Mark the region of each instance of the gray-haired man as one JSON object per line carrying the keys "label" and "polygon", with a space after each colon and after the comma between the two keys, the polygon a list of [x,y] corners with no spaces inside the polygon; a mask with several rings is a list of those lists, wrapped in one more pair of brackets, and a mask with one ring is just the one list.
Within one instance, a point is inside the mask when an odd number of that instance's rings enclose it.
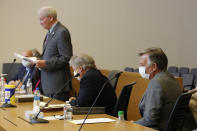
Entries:
{"label": "gray-haired man", "polygon": [[177,98],[181,93],[181,89],[177,81],[172,75],[167,72],[167,67],[168,61],[167,57],[163,51],[159,48],[149,48],[144,51],[140,53],[139,54],[140,58],[139,63],[140,67],[139,68],[139,72],[143,78],[149,79],[151,80],[145,93],[139,105],[140,113],[141,111],[142,118],[134,122],[141,125],[156,129],[158,130],[162,130],[166,125],[173,107]]}
{"label": "gray-haired man", "polygon": [[66,82],[66,81],[70,79],[70,70],[69,63],[68,63],[73,53],[70,34],[67,28],[62,25],[57,19],[57,14],[55,9],[51,7],[43,7],[38,11],[39,15],[40,23],[43,28],[48,30],[48,32],[45,38],[43,46],[42,59],[37,61],[36,66],[41,69],[41,81],[44,95],[58,99],[64,101],[68,99],[69,97],[69,92],[71,88],[71,85],[68,85],[61,91],[55,96],[54,95]]}
{"label": "gray-haired man", "polygon": [[[99,93],[104,83],[109,80],[96,68],[96,67],[94,59],[90,56],[85,54],[82,54],[78,56],[72,56],[70,63],[75,73],[79,73],[80,74],[79,78],[80,82],[80,89],[78,97],[71,97],[69,100],[72,106],[90,107],[93,103],[95,99]],[[113,109],[117,99],[116,96],[115,92],[113,88],[109,82],[108,84],[106,84],[95,105],[95,106],[102,107],[106,107],[106,113],[110,115],[112,115]]]}

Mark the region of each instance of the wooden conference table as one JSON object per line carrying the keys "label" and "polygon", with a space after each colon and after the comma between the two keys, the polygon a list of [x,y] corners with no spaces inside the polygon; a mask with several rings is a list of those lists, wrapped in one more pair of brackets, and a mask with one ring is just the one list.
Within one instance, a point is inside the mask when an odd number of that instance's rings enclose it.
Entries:
{"label": "wooden conference table", "polygon": [[[0,108],[0,131],[5,131],[3,130],[12,131],[61,131],[78,131],[80,125],[77,125],[69,122],[65,120],[52,120],[48,123],[42,124],[31,124],[24,120],[22,119],[25,119],[25,111],[32,110],[33,104],[32,102],[25,102],[21,103],[16,103],[17,107],[15,108]],[[110,123],[105,123],[89,124],[85,124],[82,129],[81,131],[115,131],[116,129],[116,122],[112,122]],[[127,131],[154,131],[153,129],[141,126],[141,125],[136,124],[129,121],[125,121],[126,128],[124,129]],[[104,114],[96,114],[92,115],[89,115],[88,119],[89,118],[108,118],[115,119],[117,118]],[[44,116],[61,115],[63,114],[63,111],[54,111],[52,112],[46,112],[45,111]],[[73,118],[75,120],[80,119],[84,119],[86,115],[74,115]],[[52,102],[54,104],[58,104],[63,103],[54,99]],[[48,100],[44,99],[45,103]]]}

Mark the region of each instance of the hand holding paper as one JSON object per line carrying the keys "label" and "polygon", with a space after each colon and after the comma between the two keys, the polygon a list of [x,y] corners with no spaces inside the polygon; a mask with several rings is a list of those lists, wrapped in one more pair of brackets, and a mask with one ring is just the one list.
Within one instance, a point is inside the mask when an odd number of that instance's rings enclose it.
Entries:
{"label": "hand holding paper", "polygon": [[44,60],[37,60],[36,65],[37,68],[42,68],[46,67],[46,61]]}

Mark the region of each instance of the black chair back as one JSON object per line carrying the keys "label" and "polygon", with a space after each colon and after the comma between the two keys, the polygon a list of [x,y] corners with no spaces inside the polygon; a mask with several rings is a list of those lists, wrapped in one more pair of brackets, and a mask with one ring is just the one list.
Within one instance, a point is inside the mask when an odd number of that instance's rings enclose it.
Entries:
{"label": "black chair back", "polygon": [[183,123],[184,121],[185,115],[188,109],[188,105],[191,97],[193,93],[197,92],[197,90],[191,90],[185,93],[182,93],[177,99],[175,104],[171,113],[168,121],[167,124],[166,129],[165,127],[164,131],[178,131],[182,130]]}
{"label": "black chair back", "polygon": [[[122,72],[118,70],[113,70],[109,73],[108,77],[109,81],[111,79],[112,79],[112,80],[110,82],[110,83],[114,89],[115,90],[117,85],[118,79],[120,75],[115,78],[114,77],[115,77],[116,74]],[[115,79],[113,79],[112,78],[113,78]]]}
{"label": "black chair back", "polygon": [[133,87],[134,84],[136,84],[136,82],[131,82],[133,83],[124,86],[116,103],[115,108],[114,106],[113,116],[117,117],[118,115],[118,111],[124,111],[124,117],[126,121],[127,119],[127,113],[128,105],[130,97],[131,91]]}
{"label": "black chair back", "polygon": [[194,81],[194,75],[192,74],[184,74],[182,75],[183,81],[183,88],[187,90],[190,90],[194,88],[193,86],[195,85],[193,85]]}
{"label": "black chair back", "polygon": [[124,71],[129,72],[134,72],[134,68],[130,67],[126,67],[125,69],[124,67]]}
{"label": "black chair back", "polygon": [[178,72],[181,74],[182,77],[182,74],[188,74],[189,72],[189,68],[187,67],[180,67]]}
{"label": "black chair back", "polygon": [[191,70],[191,74],[195,75],[194,76],[194,84],[195,82],[194,86],[197,82],[197,68],[192,68]]}
{"label": "black chair back", "polygon": [[139,72],[139,68],[135,69],[134,68],[134,72],[140,73]]}
{"label": "black chair back", "polygon": [[169,73],[171,74],[175,77],[180,77],[180,73]]}
{"label": "black chair back", "polygon": [[21,65],[21,63],[14,63],[12,66],[12,63],[3,63],[2,69],[2,73],[5,74],[9,73],[6,77],[7,81],[10,81],[15,75],[16,73],[17,75],[18,70]]}
{"label": "black chair back", "polygon": [[168,72],[171,73],[177,73],[178,71],[178,67],[174,66],[169,66],[168,68]]}

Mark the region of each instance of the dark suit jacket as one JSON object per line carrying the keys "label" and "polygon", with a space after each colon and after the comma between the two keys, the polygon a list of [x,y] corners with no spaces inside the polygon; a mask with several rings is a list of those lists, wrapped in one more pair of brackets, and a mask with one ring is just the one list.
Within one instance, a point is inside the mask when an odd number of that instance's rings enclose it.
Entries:
{"label": "dark suit jacket", "polygon": [[[46,60],[46,67],[42,69],[41,70],[41,80],[43,92],[45,95],[49,94],[54,94],[65,84],[68,79],[70,79],[70,72],[69,61],[72,55],[73,55],[70,34],[66,27],[65,27],[60,23],[58,22],[55,26],[45,42],[44,46],[43,47],[42,59],[45,60]],[[64,92],[69,92],[71,88],[71,84],[70,84],[61,91],[61,93]]]}
{"label": "dark suit jacket", "polygon": [[[15,80],[13,81],[20,80],[22,81],[23,77],[24,77],[26,72],[27,72],[26,67],[24,67],[21,63],[21,66],[18,71],[16,75],[12,78],[11,79],[10,81]],[[27,82],[29,78],[32,80],[32,84],[34,81],[34,77],[36,73],[36,69],[34,65],[30,70],[29,73],[29,74],[25,80],[23,84],[26,85]]]}
{"label": "dark suit jacket", "polygon": [[142,118],[135,122],[141,125],[145,126],[159,130],[162,130],[166,125],[174,105],[177,98],[181,93],[181,89],[178,82],[172,75],[167,72],[161,72],[157,74],[156,74],[154,78],[151,80],[145,93],[139,105],[140,113],[141,111]]}
{"label": "dark suit jacket", "polygon": [[[82,78],[80,81],[80,88],[79,95],[76,99],[71,101],[71,105],[76,106],[86,107],[90,107],[98,94],[103,85],[108,79],[104,76],[103,76],[99,70],[92,68],[90,68]],[[106,113],[111,115],[113,111],[114,106],[116,102],[117,98],[114,90],[110,83],[108,83],[105,87],[98,100],[96,104],[95,103],[95,107],[106,107]]]}

